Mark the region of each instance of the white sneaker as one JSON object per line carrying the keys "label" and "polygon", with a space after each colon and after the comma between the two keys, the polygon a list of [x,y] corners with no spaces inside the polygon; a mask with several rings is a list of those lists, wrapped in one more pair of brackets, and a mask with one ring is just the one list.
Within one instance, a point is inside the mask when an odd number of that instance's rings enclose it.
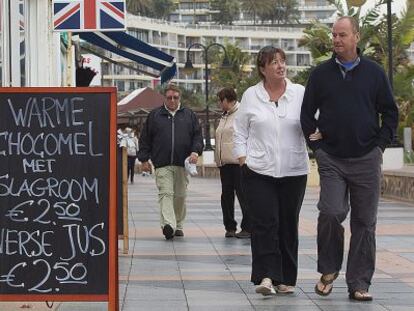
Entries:
{"label": "white sneaker", "polygon": [[256,288],[255,292],[264,295],[262,296],[275,295],[276,293],[276,292],[273,286],[272,282],[270,278],[264,278],[261,282]]}
{"label": "white sneaker", "polygon": [[276,290],[278,293],[287,294],[293,294],[295,291],[295,287],[293,286],[286,285],[282,284],[278,284],[280,285],[277,285]]}

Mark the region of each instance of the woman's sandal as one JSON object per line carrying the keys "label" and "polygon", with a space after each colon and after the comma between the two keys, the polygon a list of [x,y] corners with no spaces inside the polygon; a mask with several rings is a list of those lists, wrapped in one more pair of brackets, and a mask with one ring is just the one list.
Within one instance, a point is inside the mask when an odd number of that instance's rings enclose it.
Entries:
{"label": "woman's sandal", "polygon": [[[314,291],[315,289],[315,293],[321,296],[328,296],[332,291],[333,287],[333,283],[337,278],[339,274],[339,272],[334,272],[336,273],[329,274],[325,274],[321,276],[319,281],[318,282],[315,286]],[[321,291],[319,287],[320,283],[323,287],[323,288]],[[328,289],[328,291],[326,291],[324,290]]]}
{"label": "woman's sandal", "polygon": [[349,294],[349,299],[357,301],[372,301],[373,299],[372,295],[370,294],[365,290],[357,290],[350,293]]}

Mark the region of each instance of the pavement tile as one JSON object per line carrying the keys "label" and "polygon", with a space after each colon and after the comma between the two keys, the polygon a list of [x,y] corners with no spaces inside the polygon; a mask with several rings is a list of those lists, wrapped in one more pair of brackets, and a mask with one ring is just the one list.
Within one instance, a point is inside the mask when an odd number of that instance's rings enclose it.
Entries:
{"label": "pavement tile", "polygon": [[321,309],[317,306],[316,305],[312,306],[306,306],[298,305],[300,306],[290,305],[275,305],[271,306],[255,306],[254,310],[259,311],[287,311],[285,310],[294,311],[321,311]]}
{"label": "pavement tile", "polygon": [[58,310],[61,311],[103,311],[108,309],[107,304],[108,303],[97,303],[81,302],[78,302],[74,303],[62,303]]}
{"label": "pavement tile", "polygon": [[[220,200],[221,185],[219,179],[191,178],[189,188],[187,204],[187,219],[184,229],[185,237],[166,241],[162,235],[159,223],[159,210],[157,202],[157,192],[154,177],[144,178],[137,175],[135,185],[128,185],[129,195],[129,254],[122,254],[122,241],[119,242],[120,311],[205,311],[268,311],[414,311],[414,210],[414,204],[381,199],[379,210],[377,232],[377,268],[370,291],[374,296],[374,301],[369,303],[358,303],[349,301],[345,279],[346,255],[344,259],[343,268],[331,295],[327,297],[320,297],[314,293],[314,286],[320,275],[316,271],[317,248],[316,241],[317,204],[319,189],[310,187],[306,191],[300,217],[299,272],[295,295],[277,295],[269,297],[264,297],[255,293],[255,287],[249,282],[251,265],[250,240],[224,238]],[[85,303],[64,302],[55,305],[54,310],[61,311],[107,311],[107,303]],[[14,304],[0,302],[0,311],[25,310],[18,307],[22,304]],[[344,224],[346,231],[346,250],[349,242],[349,219]],[[236,210],[236,219],[240,223],[241,213],[238,204]],[[28,310],[52,310],[43,308],[37,309]]]}
{"label": "pavement tile", "polygon": [[45,302],[0,302],[0,311],[18,311],[16,310],[22,311],[26,310],[31,311],[44,311],[46,310],[53,311],[58,309],[61,303],[59,302],[55,302],[51,308],[47,307]]}
{"label": "pavement tile", "polygon": [[[186,300],[171,300],[163,299],[163,297],[158,297],[158,299],[151,297],[152,299],[136,301],[134,300],[128,300],[123,304],[122,309],[124,311],[142,311],[175,311],[188,310],[188,306]],[[105,309],[100,310],[104,311]]]}
{"label": "pavement tile", "polygon": [[381,305],[376,304],[371,302],[353,302],[355,303],[351,303],[348,305],[336,305],[336,304],[320,306],[321,310],[324,311],[388,311],[390,310]]}

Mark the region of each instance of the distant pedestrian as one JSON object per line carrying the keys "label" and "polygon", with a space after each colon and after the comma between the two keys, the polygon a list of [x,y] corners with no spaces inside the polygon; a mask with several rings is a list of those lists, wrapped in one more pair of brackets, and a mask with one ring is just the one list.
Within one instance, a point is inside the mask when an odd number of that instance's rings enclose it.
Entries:
{"label": "distant pedestrian", "polygon": [[134,130],[130,129],[132,128],[127,127],[125,130],[126,134],[127,134],[126,138],[127,158],[127,163],[128,167],[127,171],[128,173],[128,177],[132,185],[134,182],[135,167],[135,163],[137,158],[138,146],[138,139],[135,134]]}
{"label": "distant pedestrian", "polygon": [[187,157],[192,164],[197,164],[198,156],[202,154],[203,147],[203,143],[200,126],[197,117],[193,111],[188,108],[183,107],[180,102],[180,89],[174,85],[169,84],[165,91],[165,95],[166,101],[162,106],[151,111],[146,120],[140,138],[140,148],[137,156],[142,163],[142,170],[149,172],[151,168],[148,161],[151,160],[155,168],[155,174],[156,182],[159,192],[160,216],[160,224],[164,235],[167,240],[171,239],[175,236],[184,236],[183,228],[186,214],[186,207],[185,203],[188,181],[188,176],[183,165]]}
{"label": "distant pedestrian", "polygon": [[[320,191],[317,241],[318,247],[318,271],[322,274],[315,287],[315,292],[325,297],[331,293],[334,281],[338,276],[343,262],[344,242],[344,229],[342,224],[351,208],[350,222],[351,236],[347,263],[346,280],[350,299],[361,301],[373,300],[372,295],[368,292],[375,269],[376,246],[375,235],[380,186],[382,154],[386,146],[391,140],[395,132],[398,120],[398,110],[393,98],[389,82],[382,68],[374,62],[362,56],[357,46],[360,38],[358,21],[351,17],[343,16],[333,24],[332,32],[334,51],[332,58],[316,67],[311,74],[307,84],[301,115],[302,128],[309,145],[315,154],[320,176]],[[314,118],[318,110],[320,116]]]}
{"label": "distant pedestrian", "polygon": [[308,155],[305,141],[300,125],[300,113],[304,90],[303,86],[292,83],[286,76],[286,55],[282,49],[269,46],[260,49],[257,58],[257,69],[262,81],[246,90],[242,98],[235,120],[234,152],[242,168],[242,183],[246,196],[251,224],[252,271],[251,280],[256,286],[256,292],[265,295],[275,294],[275,287],[282,293],[293,293],[296,286],[298,266],[298,227],[299,215],[305,191],[308,171]]}
{"label": "distant pedestrian", "polygon": [[[237,94],[233,88],[227,87],[220,90],[217,95],[223,113],[216,131],[215,140],[216,145],[215,154],[215,160],[216,164],[219,168],[222,188],[221,199],[221,205],[223,216],[223,223],[226,231],[224,237],[250,238],[250,226],[247,207],[241,185],[241,169],[237,159],[233,156],[234,138],[234,129],[233,125],[235,116],[240,104],[237,100]],[[235,199],[235,193],[236,193],[242,212],[241,231],[236,233],[237,227],[237,222],[235,219],[235,211],[234,207]]]}

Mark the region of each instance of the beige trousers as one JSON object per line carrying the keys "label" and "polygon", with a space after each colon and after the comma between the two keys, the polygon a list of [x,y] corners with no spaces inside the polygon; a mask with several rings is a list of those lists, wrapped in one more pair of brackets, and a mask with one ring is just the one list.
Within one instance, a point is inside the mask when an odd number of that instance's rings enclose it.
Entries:
{"label": "beige trousers", "polygon": [[167,224],[171,225],[175,231],[175,229],[183,229],[183,225],[186,214],[186,208],[185,201],[187,188],[189,180],[188,181],[188,176],[183,167],[175,166],[166,166],[155,169],[156,184],[159,190],[158,199],[160,207],[160,224],[162,229]]}

